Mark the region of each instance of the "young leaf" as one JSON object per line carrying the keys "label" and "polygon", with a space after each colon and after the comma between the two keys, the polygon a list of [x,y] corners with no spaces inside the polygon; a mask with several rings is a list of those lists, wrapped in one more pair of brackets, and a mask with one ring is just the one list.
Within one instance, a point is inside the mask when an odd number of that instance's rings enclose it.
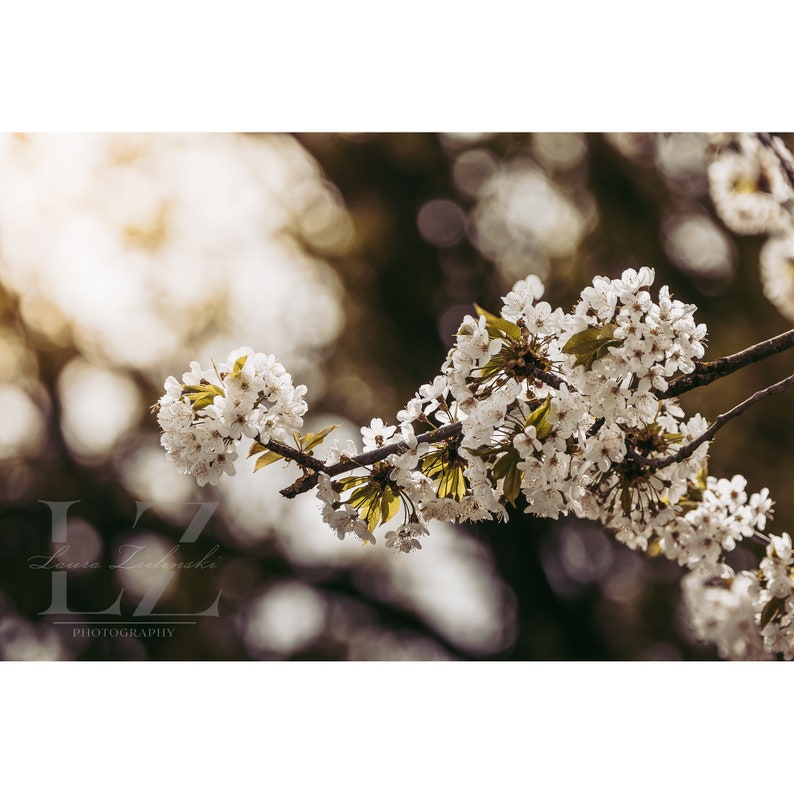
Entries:
{"label": "young leaf", "polygon": [[760,621],[760,628],[764,629],[768,624],[772,620],[779,614],[781,614],[785,609],[785,604],[788,596],[784,597],[785,598],[774,597],[766,604],[761,614]]}
{"label": "young leaf", "polygon": [[494,481],[498,481],[506,477],[511,469],[516,467],[520,459],[518,451],[513,449],[499,458],[494,465],[493,470]]}
{"label": "young leaf", "polygon": [[251,457],[262,452],[264,452],[268,449],[257,441],[253,441],[249,450],[247,457]]}
{"label": "young leaf", "polygon": [[443,470],[444,466],[442,451],[436,451],[429,454],[422,459],[421,470],[424,474],[434,480],[435,476]]}
{"label": "young leaf", "polygon": [[224,392],[221,388],[210,383],[202,383],[198,385],[182,385],[182,395],[187,396],[192,405],[193,411],[197,411],[212,404],[215,396],[224,396]]}
{"label": "young leaf", "polygon": [[471,448],[465,447],[466,451],[475,456],[484,459],[490,457],[495,454],[496,449],[489,447]]}
{"label": "young leaf", "polygon": [[450,497],[456,501],[461,501],[466,492],[466,485],[461,466],[453,464],[446,467],[442,475],[439,479],[437,489],[437,497],[444,498]]}
{"label": "young leaf", "polygon": [[378,493],[374,486],[369,483],[367,483],[354,491],[351,495],[349,502],[353,507],[360,508],[367,504],[371,503],[378,495]]}
{"label": "young leaf", "polygon": [[310,450],[322,442],[328,434],[341,426],[334,424],[336,425],[331,425],[316,433],[308,433],[300,438],[300,445],[305,452]]}
{"label": "young leaf", "polygon": [[359,514],[366,523],[369,531],[372,533],[380,521],[381,513],[381,501],[379,493],[374,486],[368,483],[353,492],[349,501],[349,504],[357,509]]}
{"label": "young leaf", "polygon": [[505,497],[514,508],[516,505],[516,501],[521,491],[521,481],[524,473],[515,466],[508,473],[504,480],[503,490]]}
{"label": "young leaf", "polygon": [[595,327],[587,328],[573,335],[563,347],[563,352],[573,354],[576,359],[576,364],[585,367],[588,371],[595,361],[605,356],[611,347],[620,346],[622,341],[614,339],[614,333],[617,328],[617,324],[609,323],[602,327]]}
{"label": "young leaf", "polygon": [[273,451],[269,451],[256,460],[254,468],[255,472],[266,466],[284,458],[278,453]]}
{"label": "young leaf", "polygon": [[248,357],[249,356],[245,355],[237,359],[234,363],[231,374],[233,376],[239,375],[242,371],[242,369],[246,362]]}
{"label": "young leaf", "polygon": [[380,502],[380,506],[381,514],[380,523],[385,524],[398,513],[400,504],[399,498],[391,488],[387,486],[384,490]]}
{"label": "young leaf", "polygon": [[517,450],[513,449],[501,457],[495,465],[493,470],[494,478],[498,481],[503,479],[503,489],[505,497],[514,508],[520,492],[520,488],[523,472],[517,467],[520,460],[520,456]]}
{"label": "young leaf", "polygon": [[336,483],[339,487],[339,492],[343,492],[357,486],[367,483],[369,480],[369,476],[352,476],[339,479]]}
{"label": "young leaf", "polygon": [[517,499],[520,493],[520,486],[523,476],[523,472],[517,467],[520,460],[520,456],[517,450],[513,448],[498,459],[493,468],[493,479],[495,483],[503,479],[503,489],[505,497],[514,508]]}
{"label": "young leaf", "polygon": [[475,303],[474,307],[478,315],[486,317],[486,327],[491,338],[499,336],[507,336],[517,340],[521,340],[521,329],[514,323],[501,317],[492,314]]}
{"label": "young leaf", "polygon": [[525,426],[528,427],[532,425],[536,427],[536,436],[538,440],[542,440],[550,434],[553,429],[553,425],[547,419],[551,406],[551,397],[549,394],[542,404],[535,410],[530,413],[525,422]]}

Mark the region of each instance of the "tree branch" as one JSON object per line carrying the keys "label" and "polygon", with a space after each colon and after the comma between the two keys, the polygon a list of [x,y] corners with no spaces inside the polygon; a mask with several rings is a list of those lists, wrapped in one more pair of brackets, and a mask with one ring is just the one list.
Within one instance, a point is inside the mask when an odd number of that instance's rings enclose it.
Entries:
{"label": "tree branch", "polygon": [[535,367],[527,367],[527,369],[535,379],[540,381],[556,389],[559,389],[561,385],[566,384],[570,390],[572,388],[562,377],[558,376],[551,372]]}
{"label": "tree branch", "polygon": [[[288,498],[293,498],[298,494],[311,490],[317,483],[321,471],[332,477],[365,466],[371,465],[385,459],[390,455],[403,453],[410,448],[406,442],[402,441],[372,450],[353,457],[345,457],[337,463],[330,466],[299,451],[276,442],[272,442],[262,445],[286,458],[312,469],[314,473],[306,474],[290,486],[279,492]],[[417,445],[423,443],[434,443],[459,436],[463,428],[459,421],[416,436]]]}
{"label": "tree branch", "polygon": [[[708,362],[697,364],[694,371],[671,382],[667,391],[656,393],[660,399],[674,397],[733,373],[748,365],[794,347],[794,328],[777,336],[759,343],[737,353]],[[304,470],[304,475],[290,486],[282,490],[281,494],[289,498],[310,490],[317,484],[320,471],[333,476],[379,462],[392,454],[399,454],[408,450],[408,445],[403,441],[372,450],[352,458],[347,457],[329,467],[325,462],[298,450],[275,441],[270,441],[263,446],[289,460],[296,461]],[[630,449],[630,454],[639,462],[657,469],[683,460],[700,445],[711,439],[724,424],[742,413],[753,404],[786,388],[793,381],[791,377],[757,393],[716,420],[703,435],[667,458],[648,459]],[[417,443],[434,443],[460,435],[462,423],[456,422],[417,436]],[[558,389],[566,381],[552,373],[537,369],[531,373],[536,379]]]}
{"label": "tree branch", "polygon": [[[275,452],[283,457],[294,461],[304,468],[319,472],[328,470],[326,464],[322,461],[306,453],[275,441],[271,440],[267,444],[261,445],[274,452]],[[258,436],[257,440],[261,444]]]}
{"label": "tree branch", "polygon": [[662,458],[646,458],[630,449],[629,454],[640,463],[656,470],[683,461],[704,443],[712,439],[721,427],[734,418],[739,416],[752,406],[766,398],[782,392],[794,383],[794,374],[765,389],[760,390],[732,409],[724,414],[719,415],[709,428],[701,435],[688,444],[684,445],[675,454]]}
{"label": "tree branch", "polygon": [[656,395],[661,399],[678,396],[701,386],[707,385],[718,379],[733,373],[750,364],[758,362],[790,348],[794,347],[794,328],[777,336],[754,345],[742,351],[708,362],[696,364],[695,370],[672,381],[667,391]]}

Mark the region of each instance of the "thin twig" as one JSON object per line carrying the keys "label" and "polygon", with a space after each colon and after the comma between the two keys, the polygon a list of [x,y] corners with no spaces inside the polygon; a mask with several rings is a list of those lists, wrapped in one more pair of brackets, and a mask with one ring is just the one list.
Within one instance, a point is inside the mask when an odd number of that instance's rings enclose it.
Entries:
{"label": "thin twig", "polygon": [[750,364],[758,362],[783,351],[794,347],[794,328],[777,336],[754,345],[742,351],[708,362],[696,364],[695,370],[672,381],[666,392],[661,392],[656,395],[662,399],[676,396],[708,384],[718,379],[733,373]]}
{"label": "thin twig", "polygon": [[702,444],[712,439],[721,427],[734,418],[739,416],[752,406],[766,398],[782,392],[794,383],[794,374],[765,389],[760,390],[732,409],[724,414],[719,415],[716,419],[703,434],[679,449],[675,454],[662,458],[646,458],[630,449],[630,455],[641,464],[648,466],[654,470],[663,468],[682,461],[688,457]]}
{"label": "thin twig", "polygon": [[790,187],[794,188],[794,171],[791,164],[779,151],[775,144],[775,139],[768,133],[757,133],[756,137],[763,146],[771,151],[775,155],[788,182]]}
{"label": "thin twig", "polygon": [[[306,474],[290,486],[279,492],[288,498],[292,498],[298,494],[311,490],[317,483],[320,472],[325,472],[331,477],[382,461],[392,454],[400,454],[411,448],[404,440],[396,443],[374,449],[354,457],[346,457],[331,466],[311,457],[308,462],[304,460],[307,456],[299,451],[275,442],[269,442],[263,446],[285,457],[313,470],[313,474]],[[423,443],[435,443],[460,436],[463,424],[456,422],[416,436],[417,445]]]}

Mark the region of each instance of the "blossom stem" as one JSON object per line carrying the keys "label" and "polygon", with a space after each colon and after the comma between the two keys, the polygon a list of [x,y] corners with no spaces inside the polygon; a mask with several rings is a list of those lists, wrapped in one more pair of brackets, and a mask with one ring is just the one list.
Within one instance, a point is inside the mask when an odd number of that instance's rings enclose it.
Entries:
{"label": "blossom stem", "polygon": [[726,423],[742,414],[752,406],[766,398],[782,392],[794,383],[794,373],[792,375],[768,387],[755,393],[744,401],[725,413],[718,416],[705,432],[689,443],[683,446],[675,454],[662,458],[646,458],[631,450],[632,457],[639,462],[656,470],[683,461],[705,442],[710,441]]}
{"label": "blossom stem", "polygon": [[750,364],[758,362],[778,353],[794,347],[794,328],[777,336],[756,344],[742,351],[708,362],[696,364],[694,371],[671,382],[667,391],[657,394],[661,399],[678,396],[701,386],[707,385],[718,379],[731,374]]}

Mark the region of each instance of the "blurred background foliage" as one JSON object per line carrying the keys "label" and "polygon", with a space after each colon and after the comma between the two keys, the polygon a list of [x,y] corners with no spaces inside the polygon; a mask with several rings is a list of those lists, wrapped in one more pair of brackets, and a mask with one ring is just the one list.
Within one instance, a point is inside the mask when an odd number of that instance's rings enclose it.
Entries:
{"label": "blurred background foliage", "polygon": [[[420,134],[186,135],[11,135],[0,143],[0,393],[0,657],[5,659],[164,660],[310,659],[680,660],[717,658],[711,649],[692,645],[679,603],[678,566],[624,549],[602,529],[573,519],[550,522],[515,513],[506,524],[435,525],[421,552],[408,556],[335,538],[310,494],[288,502],[277,494],[293,473],[273,466],[254,475],[242,459],[236,477],[202,490],[165,460],[150,411],[168,374],[180,375],[194,359],[206,365],[242,345],[276,354],[309,393],[308,430],[338,422],[342,442],[376,415],[388,423],[422,383],[433,379],[461,320],[475,302],[496,312],[512,282],[532,272],[544,278],[550,303],[568,308],[595,274],[616,276],[627,266],[650,265],[710,328],[707,359],[724,355],[786,330],[789,325],[764,298],[757,269],[760,238],[735,238],[718,220],[707,194],[708,138],[699,134]],[[176,627],[172,638],[85,638],[42,614],[52,598],[50,574],[31,567],[31,558],[58,558],[79,565],[68,573],[69,607],[78,615],[105,610],[122,590],[126,620],[153,581],[151,568],[112,569],[130,545],[154,562],[178,545],[174,558],[188,564],[209,556],[216,568],[179,571],[155,612],[201,612],[221,591],[219,615]],[[710,469],[715,476],[746,475],[749,490],[769,486],[776,503],[776,532],[787,531],[792,512],[789,397],[766,402],[722,431],[712,449]],[[685,408],[712,417],[790,372],[785,354],[682,398]],[[199,501],[220,503],[198,542],[177,544]],[[69,501],[68,548],[52,541],[52,514],[44,501]],[[733,551],[734,567],[754,567],[755,548]],[[136,525],[136,501],[153,503]]]}

